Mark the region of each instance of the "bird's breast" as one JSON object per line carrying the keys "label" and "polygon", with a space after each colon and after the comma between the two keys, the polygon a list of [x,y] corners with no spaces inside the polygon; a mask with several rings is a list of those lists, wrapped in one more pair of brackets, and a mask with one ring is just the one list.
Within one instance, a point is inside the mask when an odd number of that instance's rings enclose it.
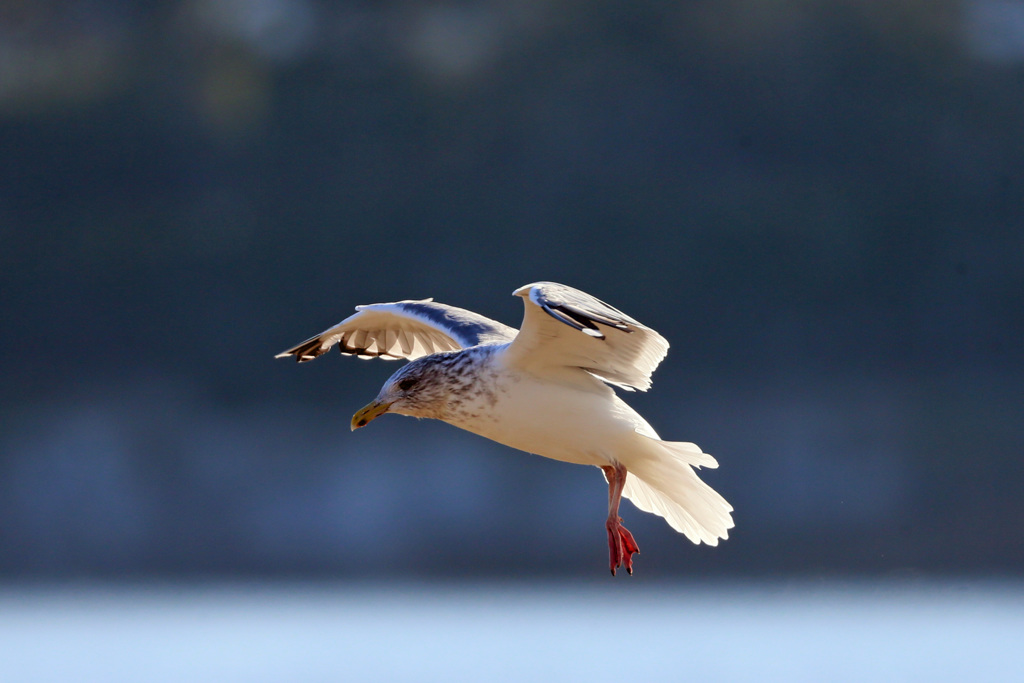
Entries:
{"label": "bird's breast", "polygon": [[514,448],[559,460],[582,464],[608,464],[608,450],[625,437],[635,434],[629,413],[636,415],[618,399],[610,388],[588,376],[566,382],[553,378],[540,379],[526,372],[494,372],[490,376],[484,375],[482,384],[451,398],[444,420],[453,425]]}

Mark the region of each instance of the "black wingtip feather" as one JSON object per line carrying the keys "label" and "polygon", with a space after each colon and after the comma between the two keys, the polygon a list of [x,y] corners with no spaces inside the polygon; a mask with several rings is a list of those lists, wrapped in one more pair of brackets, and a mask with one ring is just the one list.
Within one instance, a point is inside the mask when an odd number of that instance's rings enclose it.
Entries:
{"label": "black wingtip feather", "polygon": [[595,323],[599,323],[630,334],[634,331],[629,325],[622,321],[598,314],[584,311],[568,304],[549,305],[542,302],[541,306],[543,310],[556,319],[572,327],[589,335],[602,340],[606,338]]}
{"label": "black wingtip feather", "polygon": [[275,356],[275,358],[286,358],[290,356],[294,357],[297,363],[307,362],[314,359],[324,353],[319,337],[306,341],[290,349]]}

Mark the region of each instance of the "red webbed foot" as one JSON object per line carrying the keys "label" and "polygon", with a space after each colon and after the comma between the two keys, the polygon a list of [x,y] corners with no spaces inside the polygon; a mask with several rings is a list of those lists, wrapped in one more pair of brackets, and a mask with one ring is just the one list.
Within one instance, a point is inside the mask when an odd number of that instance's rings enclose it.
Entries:
{"label": "red webbed foot", "polygon": [[632,575],[632,555],[640,552],[638,546],[633,536],[621,523],[621,518],[609,518],[606,525],[608,535],[611,575],[616,576],[616,569],[620,566],[624,566],[628,574]]}

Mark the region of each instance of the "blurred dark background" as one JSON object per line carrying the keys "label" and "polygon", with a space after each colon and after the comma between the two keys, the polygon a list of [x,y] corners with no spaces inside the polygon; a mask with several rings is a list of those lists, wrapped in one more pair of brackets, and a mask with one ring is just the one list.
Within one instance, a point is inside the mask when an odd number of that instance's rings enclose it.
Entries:
{"label": "blurred dark background", "polygon": [[0,575],[9,578],[256,576],[582,575],[605,573],[605,487],[599,472],[514,452],[442,424],[390,417],[352,435],[347,423],[397,365],[330,356],[300,367],[272,356],[348,315],[355,304],[432,296],[517,326],[522,310],[511,290],[537,279],[557,280],[589,291],[663,333],[673,346],[649,393],[626,397],[666,439],[695,441],[722,463],[702,476],[735,505],[737,528],[720,548],[695,547],[656,518],[625,505],[624,518],[641,543],[640,576],[1016,575],[1024,566],[1024,3],[1001,0],[635,2],[488,0],[443,3],[205,0],[146,2],[31,0],[3,3],[0,15]]}

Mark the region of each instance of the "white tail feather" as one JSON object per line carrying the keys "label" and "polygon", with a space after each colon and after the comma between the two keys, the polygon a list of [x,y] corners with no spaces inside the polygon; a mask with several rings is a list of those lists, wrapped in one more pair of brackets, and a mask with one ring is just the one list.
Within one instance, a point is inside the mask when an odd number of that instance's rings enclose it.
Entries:
{"label": "white tail feather", "polygon": [[728,530],[735,525],[730,514],[733,508],[726,500],[698,477],[693,467],[718,467],[713,457],[701,451],[695,444],[682,442],[666,442],[646,437],[660,452],[659,457],[636,459],[627,476],[623,494],[639,509],[661,516],[676,530],[684,534],[694,543],[703,542],[715,547],[719,540],[728,538]]}

